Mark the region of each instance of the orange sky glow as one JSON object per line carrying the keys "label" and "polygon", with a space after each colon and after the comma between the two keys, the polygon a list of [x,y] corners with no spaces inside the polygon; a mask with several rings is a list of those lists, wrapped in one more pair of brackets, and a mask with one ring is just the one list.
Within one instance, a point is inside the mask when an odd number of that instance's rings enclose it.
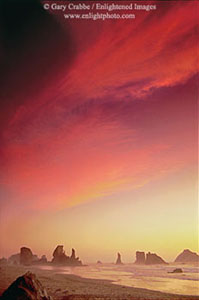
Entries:
{"label": "orange sky glow", "polygon": [[[24,245],[30,247],[38,256],[46,254],[50,260],[56,244],[63,244],[68,255],[71,251],[71,247],[75,248],[79,257],[86,262],[106,261],[114,262],[117,251],[121,252],[124,262],[134,262],[136,250],[156,252],[168,261],[172,261],[185,247],[198,252],[197,137],[197,82],[198,70],[196,29],[197,23],[196,8],[197,2],[191,1],[180,2],[157,2],[157,10],[153,12],[139,12],[135,20],[79,21],[66,21],[58,14],[48,14],[41,9],[40,21],[43,26],[41,33],[34,28],[35,22],[28,27],[32,34],[31,41],[24,35],[22,45],[17,45],[18,49],[15,54],[8,52],[9,65],[4,68],[12,75],[6,76],[2,98],[4,103],[2,114],[0,161],[2,166],[0,176],[1,191],[0,234],[0,256],[7,256],[19,252],[19,248]],[[20,52],[21,46],[25,52]],[[92,23],[92,32],[89,31]]]}

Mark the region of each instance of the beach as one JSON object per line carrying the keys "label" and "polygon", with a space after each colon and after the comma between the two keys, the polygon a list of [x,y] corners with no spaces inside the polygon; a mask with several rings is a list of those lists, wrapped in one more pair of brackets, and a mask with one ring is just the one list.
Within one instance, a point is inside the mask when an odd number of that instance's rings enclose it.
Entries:
{"label": "beach", "polygon": [[160,292],[147,289],[138,288],[130,287],[122,285],[114,284],[109,280],[104,280],[84,278],[76,275],[59,273],[39,268],[36,266],[5,266],[0,266],[0,296],[6,288],[18,277],[25,274],[28,271],[33,272],[37,277],[42,284],[46,289],[49,295],[55,300],[84,300],[146,300],[150,300],[154,299],[163,300],[168,300],[172,299],[179,300],[194,300],[199,299],[199,296],[178,295]]}

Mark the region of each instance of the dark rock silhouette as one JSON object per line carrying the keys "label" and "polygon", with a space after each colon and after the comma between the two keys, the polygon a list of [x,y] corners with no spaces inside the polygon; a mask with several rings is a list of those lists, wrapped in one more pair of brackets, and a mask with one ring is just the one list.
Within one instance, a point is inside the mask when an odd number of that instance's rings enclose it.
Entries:
{"label": "dark rock silhouette", "polygon": [[56,264],[65,264],[67,260],[70,257],[66,256],[64,249],[63,251],[63,245],[58,245],[55,249],[53,253],[53,257],[52,262]]}
{"label": "dark rock silhouette", "polygon": [[149,265],[154,264],[167,264],[161,257],[154,253],[152,253],[148,252],[146,255],[146,260],[145,264]]}
{"label": "dark rock silhouette", "polygon": [[72,259],[76,259],[75,249],[72,248],[71,260]]}
{"label": "dark rock silhouette", "polygon": [[135,264],[145,264],[145,252],[136,251],[136,259]]}
{"label": "dark rock silhouette", "polygon": [[99,260],[98,259],[97,264],[101,264],[103,263]]}
{"label": "dark rock silhouette", "polygon": [[135,264],[144,264],[148,265],[153,264],[167,264],[161,257],[154,253],[152,253],[148,252],[145,257],[145,252],[136,251],[136,259]]}
{"label": "dark rock silhouette", "polygon": [[42,285],[40,282],[33,273],[29,272],[26,273],[26,274],[22,276],[17,278],[8,288],[3,294],[1,297],[2,300],[52,300],[52,298],[48,295],[46,290]]}
{"label": "dark rock silhouette", "polygon": [[7,260],[7,259],[3,257],[1,258],[0,259],[0,265],[6,265],[8,261]]}
{"label": "dark rock silhouette", "polygon": [[47,263],[47,259],[45,255],[42,255],[42,256],[39,261],[41,262],[39,263]]}
{"label": "dark rock silhouette", "polygon": [[20,253],[15,254],[11,255],[8,259],[8,263],[10,264],[14,264],[15,265],[20,264]]}
{"label": "dark rock silhouette", "polygon": [[183,273],[183,270],[181,268],[177,268],[172,271],[167,273]]}
{"label": "dark rock silhouette", "polygon": [[71,256],[68,261],[69,264],[74,265],[72,264],[77,265],[82,265],[81,260],[80,262],[79,257],[76,257],[75,249],[72,248],[72,251]]}
{"label": "dark rock silhouette", "polygon": [[175,262],[181,263],[182,261],[182,263],[191,262],[199,262],[199,255],[197,253],[193,252],[188,249],[186,249],[176,257]]}
{"label": "dark rock silhouette", "polygon": [[35,262],[39,260],[38,256],[35,254],[33,254],[32,261]]}
{"label": "dark rock silhouette", "polygon": [[116,265],[120,265],[123,264],[121,260],[121,254],[119,253],[117,253],[117,256]]}
{"label": "dark rock silhouette", "polygon": [[70,257],[66,255],[64,249],[63,250],[63,245],[58,245],[55,250],[54,249],[52,263],[57,264],[65,265],[78,266],[82,265],[82,263],[79,259],[79,257],[76,257],[75,250],[76,249],[72,249],[72,253]]}
{"label": "dark rock silhouette", "polygon": [[39,264],[43,265],[41,264],[47,264],[48,263],[47,259],[45,255],[41,255],[43,256],[41,258],[34,261],[33,260],[33,264],[39,265]]}
{"label": "dark rock silhouette", "polygon": [[20,264],[25,265],[31,265],[33,261],[33,255],[31,249],[30,249],[26,247],[22,247],[20,250]]}

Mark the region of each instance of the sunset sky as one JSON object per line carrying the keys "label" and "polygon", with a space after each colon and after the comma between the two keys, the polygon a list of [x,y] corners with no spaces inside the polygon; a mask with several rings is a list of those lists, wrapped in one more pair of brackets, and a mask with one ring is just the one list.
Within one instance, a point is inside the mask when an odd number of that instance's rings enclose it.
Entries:
{"label": "sunset sky", "polygon": [[19,252],[21,246],[28,246],[38,255],[46,254],[50,260],[55,246],[62,243],[69,255],[73,246],[84,263],[98,261],[115,262],[116,254],[120,250],[124,262],[134,262],[136,250],[155,252],[170,262],[185,248],[198,252],[197,137],[198,56],[197,49],[197,1],[174,2],[156,1],[157,10],[150,12],[136,12],[136,20],[76,21],[66,21],[61,13],[46,11],[35,1],[12,7],[13,11],[8,12],[9,1],[4,1],[3,29],[1,33],[1,82],[0,95],[1,99],[0,122],[0,162],[1,166],[0,181],[0,257]]}

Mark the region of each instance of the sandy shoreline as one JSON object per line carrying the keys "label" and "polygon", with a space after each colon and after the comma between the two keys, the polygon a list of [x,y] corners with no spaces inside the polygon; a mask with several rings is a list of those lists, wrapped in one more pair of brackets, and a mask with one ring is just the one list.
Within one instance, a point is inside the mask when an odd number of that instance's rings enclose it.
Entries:
{"label": "sandy shoreline", "polygon": [[185,300],[199,300],[199,296],[186,296],[176,295],[149,290],[124,286],[116,285],[107,280],[100,280],[88,279],[80,277],[73,275],[61,274],[57,274],[54,271],[42,270],[34,266],[29,267],[17,266],[0,266],[0,296],[3,292],[17,277],[22,275],[28,271],[35,273],[38,278],[44,286],[48,292],[53,298],[55,300],[96,300],[143,300],[148,300],[155,299],[162,300],[166,299]]}

